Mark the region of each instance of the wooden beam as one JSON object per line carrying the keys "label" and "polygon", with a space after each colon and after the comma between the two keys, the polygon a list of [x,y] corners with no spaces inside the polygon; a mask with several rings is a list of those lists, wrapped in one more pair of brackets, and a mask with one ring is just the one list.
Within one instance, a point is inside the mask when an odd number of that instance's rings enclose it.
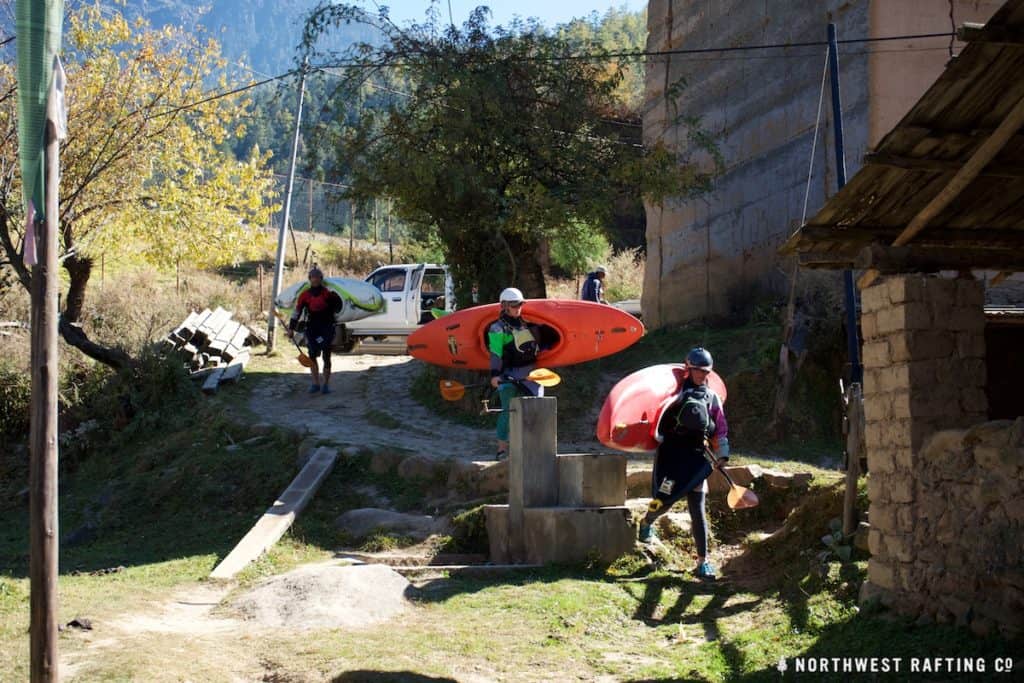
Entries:
{"label": "wooden beam", "polygon": [[[864,155],[863,160],[864,164],[939,173],[957,172],[963,167],[964,163],[956,160],[927,159],[880,153],[869,153]],[[1024,164],[1000,164],[994,163],[987,166],[979,175],[985,177],[1017,179],[1024,178]]]}
{"label": "wooden beam", "polygon": [[[1004,147],[1012,136],[1016,134],[1024,122],[1024,98],[1021,98],[1013,107],[993,133],[975,151],[945,187],[923,207],[894,241],[893,246],[902,246],[907,244],[919,233],[940,213],[960,195]],[[869,286],[879,273],[872,269],[867,271],[858,281],[858,285],[862,288]],[[977,263],[974,267],[984,267]]]}
{"label": "wooden beam", "polygon": [[1011,30],[1007,27],[1002,25],[988,27],[984,24],[966,22],[957,29],[957,39],[963,42],[993,44],[1006,47],[1024,47],[1024,34]]}
{"label": "wooden beam", "polygon": [[[936,227],[929,229],[915,240],[915,244],[939,246],[977,247],[995,249],[1024,249],[1024,228],[1018,230],[1003,228],[962,228]],[[846,242],[868,244],[875,242],[891,243],[902,231],[903,227],[859,225],[855,227],[839,228],[830,226],[804,225],[797,234],[797,243],[837,242]]]}
{"label": "wooden beam", "polygon": [[875,244],[862,248],[854,262],[855,268],[865,270],[870,269],[878,273],[904,273],[972,270],[994,270],[1014,272],[1024,272],[1024,253],[1003,250],[981,249],[969,249],[953,247],[897,246],[887,246],[880,244]]}

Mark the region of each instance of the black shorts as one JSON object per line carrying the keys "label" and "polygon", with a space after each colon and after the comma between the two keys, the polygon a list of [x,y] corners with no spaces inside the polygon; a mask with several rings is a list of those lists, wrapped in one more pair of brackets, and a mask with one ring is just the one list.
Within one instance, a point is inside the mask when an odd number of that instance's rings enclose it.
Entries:
{"label": "black shorts", "polygon": [[332,327],[326,330],[313,330],[307,329],[305,333],[310,357],[316,358],[322,355],[326,358],[330,354],[335,334],[335,328]]}

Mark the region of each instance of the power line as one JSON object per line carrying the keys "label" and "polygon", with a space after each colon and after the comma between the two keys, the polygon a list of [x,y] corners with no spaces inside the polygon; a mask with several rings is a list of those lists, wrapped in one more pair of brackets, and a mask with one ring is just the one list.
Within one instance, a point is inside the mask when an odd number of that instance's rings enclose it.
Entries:
{"label": "power line", "polygon": [[[570,55],[559,55],[511,58],[507,61],[531,62],[548,61],[594,61],[646,57],[663,57],[717,53],[728,53],[780,49],[827,46],[827,41],[806,41],[808,42],[764,44],[741,46],[698,48],[654,51],[635,51],[612,53],[597,53]],[[155,118],[176,113],[292,76],[302,69],[294,69],[287,72],[227,91],[216,93],[191,103],[184,104],[150,116]],[[412,63],[382,60],[378,62],[358,62],[350,61],[313,65],[311,69],[330,74],[329,68],[355,68],[362,69],[410,66]],[[957,35],[948,31],[940,33],[915,34],[839,40],[839,44],[859,44],[935,38],[946,38]],[[867,54],[903,51],[924,51],[932,48],[908,48],[893,50],[868,51],[854,54]],[[783,55],[778,57],[789,58],[816,57],[816,54]],[[372,87],[385,88],[372,83]],[[397,94],[408,95],[393,90]]]}
{"label": "power line", "polygon": [[[742,52],[777,49],[785,49],[828,46],[827,41],[811,41],[738,46],[670,49],[672,50],[607,52],[558,55],[521,56],[502,61],[519,62],[600,61],[646,57],[669,57],[683,55]],[[841,44],[864,44],[905,40],[915,40],[956,36],[955,32],[934,33],[845,39],[837,42]],[[390,62],[386,60],[372,63],[347,61],[320,65],[318,68],[330,67],[337,68],[385,68],[413,65],[409,62]]]}

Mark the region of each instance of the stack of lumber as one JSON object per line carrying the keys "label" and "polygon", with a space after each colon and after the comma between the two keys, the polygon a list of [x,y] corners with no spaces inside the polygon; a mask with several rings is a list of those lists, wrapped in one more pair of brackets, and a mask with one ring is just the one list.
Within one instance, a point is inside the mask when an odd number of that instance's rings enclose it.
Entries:
{"label": "stack of lumber", "polygon": [[166,343],[182,357],[193,378],[204,381],[203,388],[204,393],[215,393],[220,383],[237,381],[250,358],[250,345],[263,342],[259,337],[242,324],[232,319],[232,313],[219,307],[212,311],[205,309],[201,312],[192,311],[184,321],[168,335]]}

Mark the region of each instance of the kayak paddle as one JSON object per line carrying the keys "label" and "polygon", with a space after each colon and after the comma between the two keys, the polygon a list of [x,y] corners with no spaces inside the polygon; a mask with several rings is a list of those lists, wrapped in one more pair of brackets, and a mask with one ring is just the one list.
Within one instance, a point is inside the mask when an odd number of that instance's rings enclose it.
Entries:
{"label": "kayak paddle", "polygon": [[727,498],[727,503],[730,508],[735,510],[752,508],[759,505],[759,500],[755,493],[747,488],[736,484],[722,465],[720,460],[716,457],[708,447],[705,447],[705,456],[709,461],[713,467],[719,470],[729,484],[730,488]]}
{"label": "kayak paddle", "polygon": [[[466,389],[479,387],[490,386],[490,381],[466,385],[454,380],[444,379],[439,382],[440,393],[446,401],[458,401],[464,397]],[[546,387],[555,387],[561,382],[560,376],[547,368],[538,368],[531,372],[526,379]]]}

